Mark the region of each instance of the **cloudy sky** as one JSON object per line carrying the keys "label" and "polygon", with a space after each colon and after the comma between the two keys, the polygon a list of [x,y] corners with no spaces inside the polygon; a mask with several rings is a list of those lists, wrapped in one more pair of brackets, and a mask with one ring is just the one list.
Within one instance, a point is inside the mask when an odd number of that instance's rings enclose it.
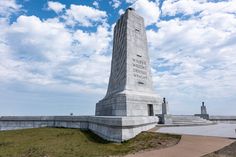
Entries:
{"label": "cloudy sky", "polygon": [[157,93],[168,100],[170,112],[174,114],[190,114],[199,113],[201,102],[205,101],[209,114],[224,115],[236,115],[236,0],[230,0],[109,0],[60,0],[56,1],[38,0],[0,0],[0,115],[68,115],[72,112],[76,115],[94,115],[95,103],[105,95],[109,77],[112,48],[113,27],[116,21],[127,7],[133,7],[145,20],[154,85]]}

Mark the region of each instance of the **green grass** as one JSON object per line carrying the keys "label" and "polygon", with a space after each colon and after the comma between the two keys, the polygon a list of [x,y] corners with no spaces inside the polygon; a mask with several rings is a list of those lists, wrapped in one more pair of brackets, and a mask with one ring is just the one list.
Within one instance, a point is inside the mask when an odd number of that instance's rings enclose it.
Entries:
{"label": "green grass", "polygon": [[100,138],[94,134],[88,131],[82,131],[78,129],[52,128],[40,128],[36,129],[30,129],[11,131],[4,131],[0,132],[0,157],[84,157],[101,156],[122,155],[148,149],[158,149],[168,147],[177,144],[180,139],[180,136],[176,135],[160,134],[156,133],[144,132],[132,139],[119,144],[106,141]]}

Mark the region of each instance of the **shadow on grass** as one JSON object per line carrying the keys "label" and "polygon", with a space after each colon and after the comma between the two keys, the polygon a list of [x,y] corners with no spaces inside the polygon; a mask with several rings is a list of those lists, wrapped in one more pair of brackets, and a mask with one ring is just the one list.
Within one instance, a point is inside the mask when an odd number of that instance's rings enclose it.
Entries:
{"label": "shadow on grass", "polygon": [[0,147],[5,147],[10,145],[14,143],[10,142],[0,142]]}
{"label": "shadow on grass", "polygon": [[112,143],[112,142],[105,140],[100,137],[92,132],[93,131],[82,130],[81,132],[84,134],[89,141],[96,143],[104,144],[108,144]]}
{"label": "shadow on grass", "polygon": [[[77,130],[81,132],[88,140],[95,143],[103,144],[107,144],[114,143],[109,141],[108,141],[100,137],[91,131],[89,130],[87,130],[77,129],[75,127],[74,130]],[[57,127],[54,128],[72,129],[73,129],[73,128]],[[64,133],[60,133],[59,135],[58,133],[58,136],[62,135],[66,135]],[[69,134],[73,134],[75,133],[71,133]]]}

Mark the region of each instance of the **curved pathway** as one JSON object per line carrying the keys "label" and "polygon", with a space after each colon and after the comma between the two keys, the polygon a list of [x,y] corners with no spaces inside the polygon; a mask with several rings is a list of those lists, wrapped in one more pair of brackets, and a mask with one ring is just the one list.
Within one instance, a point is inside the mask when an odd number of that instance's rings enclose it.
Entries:
{"label": "curved pathway", "polygon": [[220,149],[234,142],[234,140],[232,140],[224,138],[215,137],[199,136],[187,135],[183,135],[179,143],[175,146],[164,149],[148,151],[143,152],[135,154],[128,155],[125,157],[200,157]]}

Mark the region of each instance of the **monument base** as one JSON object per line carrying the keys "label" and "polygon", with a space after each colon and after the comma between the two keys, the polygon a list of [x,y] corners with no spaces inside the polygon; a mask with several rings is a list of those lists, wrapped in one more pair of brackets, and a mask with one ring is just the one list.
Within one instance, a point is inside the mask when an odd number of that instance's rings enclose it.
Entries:
{"label": "monument base", "polygon": [[195,116],[197,116],[207,120],[209,120],[209,114],[195,114]]}
{"label": "monument base", "polygon": [[160,120],[159,119],[159,124],[172,124],[173,123],[172,120],[172,115],[168,114],[159,114],[158,116]]}
{"label": "monument base", "polygon": [[[109,95],[111,96],[106,97],[98,102],[96,105],[96,116],[147,116],[153,116],[161,113],[161,97],[154,93],[146,93],[130,91],[124,91],[122,92]],[[150,109],[151,111],[153,113],[150,113]]]}
{"label": "monument base", "polygon": [[103,138],[110,141],[121,142],[129,139],[135,137],[135,136],[143,131],[145,131],[149,130],[153,128],[157,125],[159,119],[155,116],[137,117],[127,117],[107,116],[103,116],[105,117],[99,116],[93,116],[95,117],[90,117],[88,129]]}
{"label": "monument base", "polygon": [[158,122],[158,117],[154,116],[146,116],[130,117],[108,116],[29,116],[27,117],[7,116],[5,117],[0,117],[0,130],[14,130],[30,128],[53,127],[73,128],[77,128],[85,130],[89,130],[93,132],[104,139],[111,141],[117,142],[121,142],[132,138],[141,132],[146,131],[156,126]]}

